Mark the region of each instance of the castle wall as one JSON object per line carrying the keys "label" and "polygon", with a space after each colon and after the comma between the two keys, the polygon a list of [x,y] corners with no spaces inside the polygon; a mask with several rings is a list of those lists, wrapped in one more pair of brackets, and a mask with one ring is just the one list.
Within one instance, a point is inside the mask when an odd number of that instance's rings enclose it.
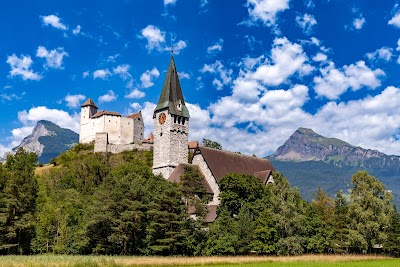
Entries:
{"label": "castle wall", "polygon": [[214,194],[213,197],[212,201],[207,204],[208,205],[219,205],[220,203],[219,197],[220,189],[219,191],[219,186],[216,181],[203,156],[201,153],[199,153],[194,155],[192,162],[193,165],[198,165],[201,171],[204,175]]}
{"label": "castle wall", "polygon": [[100,133],[96,133],[95,137],[94,152],[107,152],[108,138],[108,133],[104,132]]}
{"label": "castle wall", "polygon": [[133,136],[134,140],[132,141],[135,143],[140,143],[143,141],[144,125],[143,119],[140,113],[140,116],[134,120],[134,124],[133,131],[134,135]]}
{"label": "castle wall", "polygon": [[120,137],[119,140],[119,144],[131,144],[134,140],[134,120],[130,118],[126,117],[121,117],[120,120],[120,134],[119,132]]}

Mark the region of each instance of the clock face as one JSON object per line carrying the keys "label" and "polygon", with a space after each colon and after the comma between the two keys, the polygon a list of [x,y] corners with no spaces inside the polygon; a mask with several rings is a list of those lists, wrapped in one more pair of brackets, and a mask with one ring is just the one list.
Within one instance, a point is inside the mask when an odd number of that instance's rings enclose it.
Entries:
{"label": "clock face", "polygon": [[166,116],[165,113],[162,113],[160,114],[158,119],[160,124],[164,124],[166,120]]}

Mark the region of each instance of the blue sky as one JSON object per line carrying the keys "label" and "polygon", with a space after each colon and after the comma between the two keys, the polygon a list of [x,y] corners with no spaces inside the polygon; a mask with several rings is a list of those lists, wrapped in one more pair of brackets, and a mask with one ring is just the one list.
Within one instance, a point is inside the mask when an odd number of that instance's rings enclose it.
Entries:
{"label": "blue sky", "polygon": [[340,138],[352,144],[379,150],[388,154],[400,154],[400,19],[399,1],[329,0],[244,0],[238,1],[197,0],[51,1],[4,0],[0,12],[0,34],[2,38],[0,49],[0,155],[19,144],[32,130],[38,120],[47,119],[79,133],[79,119],[80,105],[90,96],[101,109],[121,112],[124,116],[142,109],[145,120],[146,134],[152,131],[152,113],[160,92],[171,55],[172,45],[184,95],[191,115],[191,140],[207,138],[219,141],[225,149],[261,156],[271,154],[299,127],[308,127],[323,135]]}

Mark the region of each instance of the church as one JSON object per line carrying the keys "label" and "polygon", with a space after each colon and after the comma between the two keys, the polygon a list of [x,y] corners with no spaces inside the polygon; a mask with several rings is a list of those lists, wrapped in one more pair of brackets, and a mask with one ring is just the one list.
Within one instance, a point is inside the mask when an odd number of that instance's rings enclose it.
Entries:
{"label": "church", "polygon": [[[162,176],[172,182],[180,182],[180,177],[185,171],[185,165],[190,165],[197,169],[204,178],[202,183],[206,193],[210,195],[211,199],[207,206],[208,212],[205,219],[209,223],[215,220],[217,207],[220,203],[219,196],[220,191],[219,184],[224,176],[231,173],[236,173],[253,175],[259,178],[261,183],[266,184],[273,182],[272,172],[276,170],[267,159],[253,157],[231,152],[209,148],[199,145],[197,141],[188,142],[190,115],[186,106],[173,56],[171,58],[168,69],[158,102],[153,114],[154,128],[154,134],[150,134],[148,139],[143,138],[144,127],[143,118],[140,112],[125,117],[119,113],[105,110],[99,111],[96,105],[90,98],[81,106],[80,143],[95,142],[95,152],[108,152],[117,153],[122,151],[135,149],[144,150],[153,149],[153,174]],[[119,146],[117,150],[112,150],[115,146]]]}
{"label": "church", "polygon": [[[172,182],[180,182],[180,177],[184,172],[184,166],[189,163],[198,169],[204,178],[203,185],[207,193],[212,194],[212,199],[207,205],[208,213],[205,218],[207,222],[211,222],[215,220],[216,216],[216,209],[220,203],[219,196],[219,183],[224,176],[230,173],[236,173],[253,175],[259,178],[261,183],[265,184],[273,182],[272,172],[276,170],[267,159],[258,158],[221,150],[214,149],[201,146],[196,142],[188,142],[190,115],[186,106],[178,75],[173,57],[172,56],[158,103],[153,113],[154,127],[153,168],[154,175],[161,175]],[[189,148],[193,152],[189,154]]]}

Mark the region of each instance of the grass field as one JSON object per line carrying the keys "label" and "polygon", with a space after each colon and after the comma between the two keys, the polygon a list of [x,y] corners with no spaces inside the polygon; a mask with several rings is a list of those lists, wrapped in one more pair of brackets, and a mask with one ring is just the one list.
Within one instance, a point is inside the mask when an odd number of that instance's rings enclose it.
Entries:
{"label": "grass field", "polygon": [[110,256],[74,256],[52,255],[39,255],[35,256],[0,256],[0,267],[23,267],[27,266],[32,267],[46,266],[57,267],[82,267],[80,266],[97,267],[152,266],[207,266],[216,265],[219,267],[234,267],[238,265],[242,267],[395,267],[400,266],[400,259],[387,258],[378,256],[346,255],[347,256],[335,255],[310,255],[291,257],[128,257],[118,256],[114,257]]}

